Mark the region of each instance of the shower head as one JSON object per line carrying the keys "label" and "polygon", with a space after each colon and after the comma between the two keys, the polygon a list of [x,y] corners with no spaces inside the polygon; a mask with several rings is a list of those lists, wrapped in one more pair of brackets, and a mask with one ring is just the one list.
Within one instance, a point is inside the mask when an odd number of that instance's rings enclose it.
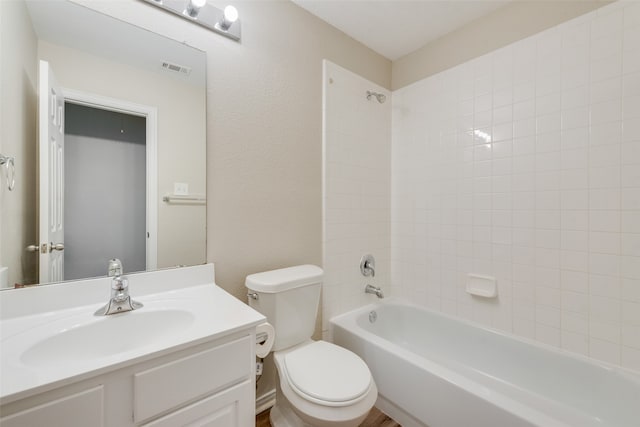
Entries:
{"label": "shower head", "polygon": [[371,100],[371,98],[372,96],[376,98],[379,103],[384,103],[386,99],[386,96],[383,94],[371,91],[367,91],[367,100]]}

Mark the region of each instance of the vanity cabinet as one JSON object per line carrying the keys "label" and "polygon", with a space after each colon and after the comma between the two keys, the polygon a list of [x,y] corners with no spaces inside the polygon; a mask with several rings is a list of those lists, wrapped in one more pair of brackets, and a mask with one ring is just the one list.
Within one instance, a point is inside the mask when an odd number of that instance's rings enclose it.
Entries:
{"label": "vanity cabinet", "polygon": [[255,333],[252,328],[213,341],[200,344],[126,366],[114,366],[110,372],[98,372],[95,376],[64,384],[57,388],[0,406],[0,427],[67,427],[71,426],[104,427],[120,427],[133,426],[156,427],[196,426],[211,427],[249,427],[255,424]]}

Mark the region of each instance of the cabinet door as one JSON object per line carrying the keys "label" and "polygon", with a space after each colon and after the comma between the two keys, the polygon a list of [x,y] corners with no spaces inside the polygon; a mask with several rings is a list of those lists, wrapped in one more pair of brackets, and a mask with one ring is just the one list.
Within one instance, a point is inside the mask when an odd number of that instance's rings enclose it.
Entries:
{"label": "cabinet door", "polygon": [[0,419],[0,427],[59,427],[82,426],[102,427],[104,418],[103,395],[103,386],[99,386],[49,402]]}
{"label": "cabinet door", "polygon": [[247,380],[222,392],[201,400],[152,422],[143,425],[146,427],[175,427],[179,426],[188,427],[251,427],[255,425],[255,392],[251,381]]}
{"label": "cabinet door", "polygon": [[134,396],[134,419],[135,423],[141,423],[168,411],[182,406],[186,403],[228,388],[231,384],[238,384],[252,376],[252,368],[255,355],[252,351],[250,335],[194,354],[188,355],[137,373],[133,376]]}

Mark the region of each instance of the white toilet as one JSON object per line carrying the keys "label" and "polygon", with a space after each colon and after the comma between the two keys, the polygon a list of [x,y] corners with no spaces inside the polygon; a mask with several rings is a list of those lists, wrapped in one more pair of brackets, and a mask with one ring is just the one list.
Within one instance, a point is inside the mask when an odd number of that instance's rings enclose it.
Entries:
{"label": "white toilet", "polygon": [[328,342],[310,340],[315,328],[323,272],[321,268],[310,264],[249,275],[246,279],[246,286],[249,290],[249,305],[266,316],[275,329],[275,341],[273,347],[275,365],[278,371],[276,391],[276,403],[269,415],[273,427],[356,427],[363,421],[375,403],[377,396],[377,389],[367,365],[354,353]]}

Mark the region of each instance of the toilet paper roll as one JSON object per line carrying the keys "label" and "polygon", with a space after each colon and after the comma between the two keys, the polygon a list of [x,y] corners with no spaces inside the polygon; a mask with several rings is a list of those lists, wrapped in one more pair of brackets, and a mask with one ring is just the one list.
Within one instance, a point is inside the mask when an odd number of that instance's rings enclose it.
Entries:
{"label": "toilet paper roll", "polygon": [[270,323],[266,322],[256,326],[256,336],[262,334],[266,334],[267,338],[262,344],[256,344],[256,355],[261,358],[267,356],[273,346],[275,338],[275,331],[273,327]]}

